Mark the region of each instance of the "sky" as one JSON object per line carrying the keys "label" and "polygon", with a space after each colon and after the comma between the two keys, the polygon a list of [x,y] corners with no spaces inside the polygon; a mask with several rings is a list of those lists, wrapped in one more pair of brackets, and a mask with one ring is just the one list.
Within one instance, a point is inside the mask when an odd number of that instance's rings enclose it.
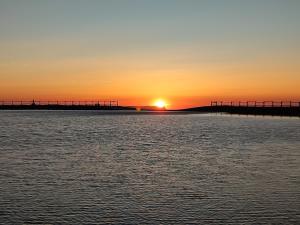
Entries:
{"label": "sky", "polygon": [[213,100],[300,100],[300,0],[181,0],[23,0],[0,0],[0,100],[83,100],[116,99],[123,105],[150,105],[158,98],[166,100],[169,108],[182,108],[208,104]]}

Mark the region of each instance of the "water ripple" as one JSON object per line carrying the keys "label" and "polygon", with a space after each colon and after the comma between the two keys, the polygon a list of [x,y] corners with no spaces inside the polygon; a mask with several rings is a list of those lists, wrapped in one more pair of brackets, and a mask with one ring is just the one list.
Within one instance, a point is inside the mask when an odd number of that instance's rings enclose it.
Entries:
{"label": "water ripple", "polygon": [[300,151],[300,119],[283,118],[210,115],[141,115],[116,113],[112,115],[95,111],[88,112],[40,111],[0,111],[0,224],[300,224]]}

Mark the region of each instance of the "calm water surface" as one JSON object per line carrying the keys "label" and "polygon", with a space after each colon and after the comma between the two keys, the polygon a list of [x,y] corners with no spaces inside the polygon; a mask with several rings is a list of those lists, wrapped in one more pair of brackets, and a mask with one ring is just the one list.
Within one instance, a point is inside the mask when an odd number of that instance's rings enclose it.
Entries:
{"label": "calm water surface", "polygon": [[195,114],[175,115],[142,115],[113,113],[113,115],[94,111],[0,111],[0,224],[7,224],[300,224],[300,118],[258,117]]}

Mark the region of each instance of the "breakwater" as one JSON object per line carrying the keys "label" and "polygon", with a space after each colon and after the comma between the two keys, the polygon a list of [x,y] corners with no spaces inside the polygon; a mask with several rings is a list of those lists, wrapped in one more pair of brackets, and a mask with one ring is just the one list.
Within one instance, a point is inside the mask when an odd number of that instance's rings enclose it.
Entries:
{"label": "breakwater", "polygon": [[0,109],[7,110],[114,110],[133,109],[130,107],[119,106],[119,104],[118,100],[110,100],[88,101],[37,101],[34,100],[30,101],[0,101]]}
{"label": "breakwater", "polygon": [[202,112],[217,113],[241,114],[248,115],[261,115],[284,116],[295,116],[300,117],[300,102],[290,101],[256,101],[232,102],[212,101],[210,106],[199,107],[184,109],[184,111]]}

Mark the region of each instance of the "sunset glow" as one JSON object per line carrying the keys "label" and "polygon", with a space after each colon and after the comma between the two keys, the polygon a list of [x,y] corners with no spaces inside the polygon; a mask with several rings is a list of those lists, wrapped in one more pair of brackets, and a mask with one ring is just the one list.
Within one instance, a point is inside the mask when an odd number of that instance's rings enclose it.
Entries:
{"label": "sunset glow", "polygon": [[158,96],[163,96],[172,103],[168,108],[175,109],[209,104],[213,100],[233,101],[238,100],[298,100],[300,96],[300,80],[299,47],[300,31],[299,26],[300,16],[299,12],[300,1],[259,1],[255,3],[248,1],[241,3],[237,1],[146,1],[93,1],[88,4],[84,1],[47,1],[47,4],[29,0],[27,1],[0,1],[0,100],[83,100],[118,99],[121,105],[140,106],[147,105]]}
{"label": "sunset glow", "polygon": [[0,224],[170,224],[174,225],[191,224],[300,224],[300,49],[300,0],[0,0],[0,210]]}
{"label": "sunset glow", "polygon": [[159,108],[165,108],[167,105],[165,101],[161,99],[159,99],[155,101],[154,105]]}

